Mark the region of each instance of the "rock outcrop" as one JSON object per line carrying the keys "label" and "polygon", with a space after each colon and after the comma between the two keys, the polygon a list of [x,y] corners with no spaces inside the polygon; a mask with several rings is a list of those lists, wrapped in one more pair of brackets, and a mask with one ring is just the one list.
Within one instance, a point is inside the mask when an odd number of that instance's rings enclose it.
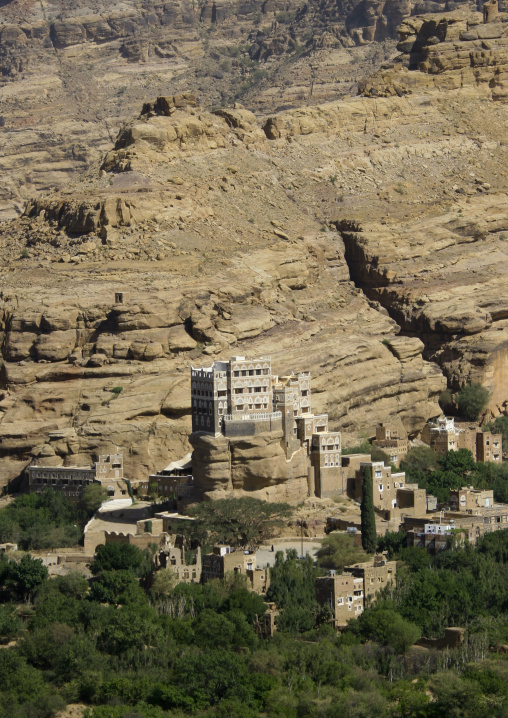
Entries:
{"label": "rock outcrop", "polygon": [[193,448],[192,458],[194,479],[197,498],[215,499],[230,496],[247,496],[272,501],[282,501],[295,505],[305,500],[308,494],[307,465],[307,455],[303,448],[298,451],[288,460],[281,444],[282,432],[271,432],[250,437],[231,439],[199,433],[190,434],[190,442]]}
{"label": "rock outcrop", "polygon": [[505,207],[505,197],[489,196],[477,181],[478,190],[466,199],[458,201],[453,211],[432,218],[422,217],[402,227],[380,227],[374,224],[361,226],[345,222],[339,224],[346,247],[346,253],[352,276],[358,286],[362,286],[369,297],[384,306],[407,334],[419,337],[425,344],[424,356],[442,367],[451,388],[457,390],[467,382],[481,382],[491,391],[491,408],[495,414],[507,410],[506,378],[508,363],[508,296],[505,289],[505,279],[508,268],[508,217]]}
{"label": "rock outcrop", "polygon": [[[120,131],[99,165],[63,192],[49,191],[32,201],[23,216],[3,226],[0,312],[3,359],[0,406],[0,468],[3,481],[14,478],[34,455],[67,464],[86,462],[116,446],[127,448],[126,474],[138,479],[187,452],[190,427],[189,367],[234,354],[271,355],[274,369],[311,370],[314,409],[328,412],[334,429],[371,433],[376,423],[398,416],[412,434],[439,411],[436,399],[448,381],[453,390],[470,380],[480,380],[493,391],[492,412],[506,408],[506,302],[505,261],[507,153],[505,105],[492,101],[488,81],[446,91],[428,84],[419,91],[374,98],[358,97],[311,107],[302,107],[257,118],[240,106],[207,112],[192,95],[160,95]],[[238,490],[251,490],[256,461],[267,493],[274,478],[262,468],[279,461],[269,441],[265,446],[236,447]],[[224,492],[219,458],[205,490]],[[407,76],[432,77],[431,73],[407,69]]]}
{"label": "rock outcrop", "polygon": [[346,4],[321,0],[275,0],[247,3],[230,0],[190,3],[183,0],[143,3],[132,0],[117,2],[94,1],[93,6],[62,0],[46,0],[42,3],[13,0],[3,4],[0,20],[0,84],[3,93],[0,114],[0,218],[11,218],[23,212],[26,201],[52,187],[67,188],[107,150],[125,122],[129,122],[147,98],[196,90],[205,106],[221,108],[239,101],[256,113],[269,114],[285,108],[318,104],[356,93],[357,81],[394,56],[397,24],[416,12],[444,11],[449,4],[419,0],[352,0]]}
{"label": "rock outcrop", "polygon": [[499,13],[492,21],[485,23],[483,14],[465,9],[458,9],[448,13],[418,16],[406,19],[398,29],[400,39],[397,48],[402,54],[396,58],[394,63],[383,68],[373,76],[359,82],[360,91],[363,95],[374,97],[401,95],[420,92],[430,88],[448,91],[469,85],[474,86],[483,85],[485,93],[490,94],[494,100],[505,100],[508,96],[508,13]]}

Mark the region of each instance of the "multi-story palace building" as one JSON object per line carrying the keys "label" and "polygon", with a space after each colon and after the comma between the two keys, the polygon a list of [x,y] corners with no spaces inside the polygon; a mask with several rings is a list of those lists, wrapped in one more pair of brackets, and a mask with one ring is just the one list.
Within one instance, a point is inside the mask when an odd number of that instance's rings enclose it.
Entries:
{"label": "multi-story palace building", "polygon": [[40,493],[47,488],[52,488],[63,493],[72,500],[79,500],[85,487],[91,483],[100,483],[107,491],[109,496],[117,498],[127,495],[127,486],[123,479],[123,454],[101,455],[95,465],[87,467],[67,466],[54,466],[32,465],[27,467],[30,493]]}
{"label": "multi-story palace building", "polygon": [[250,436],[269,431],[282,431],[283,447],[288,460],[303,447],[309,459],[309,494],[324,497],[341,494],[344,490],[341,471],[341,433],[329,430],[327,414],[313,414],[311,404],[311,372],[302,372],[280,377],[272,373],[270,357],[248,359],[242,356],[236,356],[227,361],[216,361],[208,368],[191,368],[192,431],[234,438]]}

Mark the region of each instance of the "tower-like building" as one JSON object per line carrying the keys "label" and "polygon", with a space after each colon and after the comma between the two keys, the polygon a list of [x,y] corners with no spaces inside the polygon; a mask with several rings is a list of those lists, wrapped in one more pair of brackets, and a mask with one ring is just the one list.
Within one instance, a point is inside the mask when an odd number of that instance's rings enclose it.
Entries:
{"label": "tower-like building", "polygon": [[311,372],[292,373],[281,377],[272,374],[271,359],[263,357],[252,359],[237,355],[228,361],[216,361],[209,367],[191,369],[192,431],[234,438],[250,436],[269,431],[281,431],[283,448],[288,462],[296,452],[304,449],[309,459],[308,478],[309,494],[324,497],[343,494],[341,463],[341,433],[329,431],[327,414],[313,415],[311,405]]}

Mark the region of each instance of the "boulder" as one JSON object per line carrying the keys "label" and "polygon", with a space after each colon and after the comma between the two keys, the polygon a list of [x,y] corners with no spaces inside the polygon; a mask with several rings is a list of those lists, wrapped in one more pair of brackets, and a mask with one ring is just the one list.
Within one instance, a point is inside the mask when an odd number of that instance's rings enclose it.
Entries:
{"label": "boulder", "polygon": [[169,349],[171,352],[190,351],[196,348],[197,344],[196,340],[190,336],[183,325],[177,325],[177,326],[170,328],[168,332],[168,339]]}
{"label": "boulder", "polygon": [[42,359],[52,362],[62,361],[68,358],[76,346],[77,335],[75,330],[68,330],[66,331],[55,331],[49,334],[43,334],[39,336],[35,344],[35,350],[38,360]]}
{"label": "boulder", "polygon": [[32,349],[37,338],[36,333],[26,332],[18,332],[10,331],[7,335],[4,347],[4,355],[6,360],[11,361],[19,361],[31,357]]}

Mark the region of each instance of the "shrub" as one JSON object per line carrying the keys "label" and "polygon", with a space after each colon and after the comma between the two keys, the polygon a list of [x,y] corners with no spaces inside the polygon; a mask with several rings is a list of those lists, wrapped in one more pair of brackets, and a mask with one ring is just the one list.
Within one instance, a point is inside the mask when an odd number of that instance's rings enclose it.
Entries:
{"label": "shrub", "polygon": [[445,414],[452,413],[454,410],[455,406],[452,393],[449,389],[447,389],[440,393],[439,400],[438,400],[440,407]]}
{"label": "shrub", "polygon": [[401,462],[401,470],[405,471],[410,477],[421,472],[424,473],[428,473],[438,468],[437,457],[434,451],[431,447],[424,445],[420,445],[410,450]]}
{"label": "shrub", "polygon": [[469,420],[476,421],[485,408],[489,399],[489,391],[479,383],[473,383],[463,387],[458,393],[456,398],[459,414]]}

